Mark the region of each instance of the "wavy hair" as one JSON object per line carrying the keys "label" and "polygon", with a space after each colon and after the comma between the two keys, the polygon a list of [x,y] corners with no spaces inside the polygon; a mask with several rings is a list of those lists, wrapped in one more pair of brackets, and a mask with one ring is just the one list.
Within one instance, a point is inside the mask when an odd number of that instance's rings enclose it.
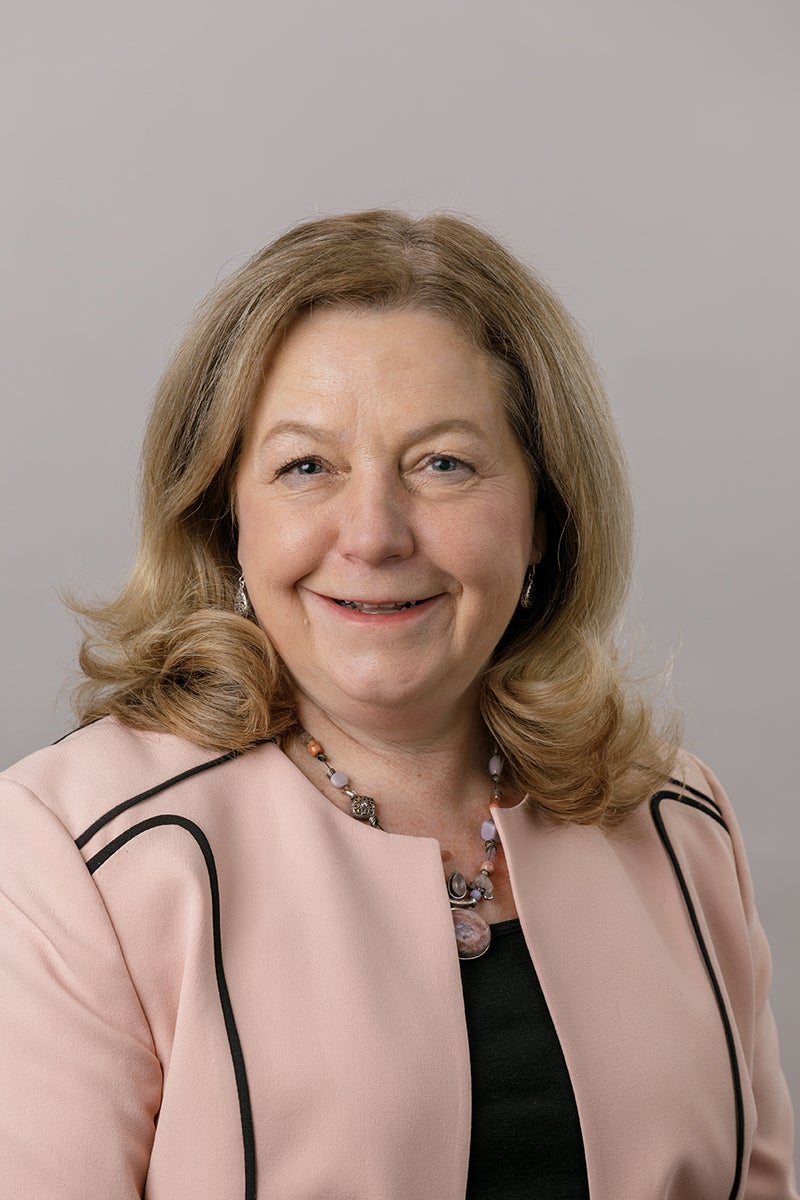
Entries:
{"label": "wavy hair", "polygon": [[520,785],[556,820],[614,824],[663,782],[674,759],[675,738],[657,733],[647,701],[623,676],[614,639],[631,572],[632,514],[626,467],[609,406],[581,334],[554,294],[492,236],[458,217],[437,213],[417,220],[396,211],[375,210],[314,220],[293,228],[257,254],[207,298],[160,382],[143,449],[140,548],[131,576],[115,600],[104,606],[73,605],[86,627],[79,660],[85,678],[75,693],[75,710],[83,723],[109,713],[130,727],[167,730],[213,749],[240,750],[290,731],[297,721],[286,670],[259,625],[232,612],[238,577],[236,520],[232,500],[243,435],[263,380],[267,351],[303,314],[329,306],[427,311],[447,318],[496,361],[510,422],[528,458],[548,524],[548,550],[537,570],[534,604],[514,616],[482,678],[482,715]]}

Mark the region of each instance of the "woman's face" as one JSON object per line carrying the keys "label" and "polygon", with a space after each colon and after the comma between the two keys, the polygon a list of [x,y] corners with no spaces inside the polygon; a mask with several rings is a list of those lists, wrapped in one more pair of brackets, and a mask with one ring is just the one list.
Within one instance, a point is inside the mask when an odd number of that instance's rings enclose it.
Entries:
{"label": "woman's face", "polygon": [[453,706],[477,700],[476,682],[516,608],[528,564],[540,558],[534,535],[535,493],[522,451],[508,422],[490,357],[472,346],[452,323],[435,315],[410,311],[368,312],[331,309],[300,320],[272,358],[246,436],[236,487],[240,561],[254,611],[301,693],[333,717],[358,707]]}

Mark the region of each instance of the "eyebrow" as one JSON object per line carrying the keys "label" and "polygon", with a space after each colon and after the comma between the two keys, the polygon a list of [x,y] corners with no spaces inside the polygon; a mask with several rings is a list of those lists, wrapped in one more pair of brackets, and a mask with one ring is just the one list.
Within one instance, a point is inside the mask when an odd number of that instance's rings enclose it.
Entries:
{"label": "eyebrow", "polygon": [[[267,427],[259,440],[260,447],[282,435],[300,435],[320,440],[341,441],[340,437],[330,429],[301,421],[289,420],[281,420]],[[443,419],[423,425],[409,431],[406,440],[411,444],[428,437],[455,432],[460,432],[483,438],[485,432],[479,425],[465,418],[454,417],[450,419]]]}

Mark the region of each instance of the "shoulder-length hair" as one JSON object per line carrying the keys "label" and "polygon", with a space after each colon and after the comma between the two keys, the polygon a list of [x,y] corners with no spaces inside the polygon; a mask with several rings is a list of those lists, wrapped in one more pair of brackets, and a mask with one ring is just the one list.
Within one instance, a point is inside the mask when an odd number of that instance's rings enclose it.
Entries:
{"label": "shoulder-length hair", "polygon": [[536,573],[534,603],[514,616],[481,680],[483,717],[519,783],[544,811],[561,820],[614,823],[669,775],[674,741],[657,736],[647,703],[621,676],[613,639],[630,578],[632,535],[630,491],[618,435],[596,371],[576,326],[552,292],[489,234],[453,215],[435,214],[416,220],[400,212],[377,210],[313,220],[286,232],[220,285],[202,307],[161,380],[143,448],[140,547],[131,576],[115,601],[102,607],[76,607],[88,627],[79,658],[85,679],[76,692],[76,711],[83,722],[108,714],[133,727],[165,729],[213,749],[238,750],[291,731],[297,719],[284,667],[260,626],[233,612],[238,577],[236,518],[232,499],[243,436],[264,376],[267,352],[299,317],[323,307],[421,310],[444,316],[496,360],[511,424],[528,458],[548,524],[548,550]]}

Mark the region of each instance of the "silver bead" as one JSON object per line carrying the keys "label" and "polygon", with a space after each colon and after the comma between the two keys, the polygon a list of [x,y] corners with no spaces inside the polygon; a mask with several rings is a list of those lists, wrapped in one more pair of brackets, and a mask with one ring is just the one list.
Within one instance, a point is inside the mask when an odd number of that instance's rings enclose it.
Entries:
{"label": "silver bead", "polygon": [[351,806],[351,812],[352,816],[359,820],[372,822],[376,815],[376,805],[373,798],[366,796],[357,795],[352,799]]}

